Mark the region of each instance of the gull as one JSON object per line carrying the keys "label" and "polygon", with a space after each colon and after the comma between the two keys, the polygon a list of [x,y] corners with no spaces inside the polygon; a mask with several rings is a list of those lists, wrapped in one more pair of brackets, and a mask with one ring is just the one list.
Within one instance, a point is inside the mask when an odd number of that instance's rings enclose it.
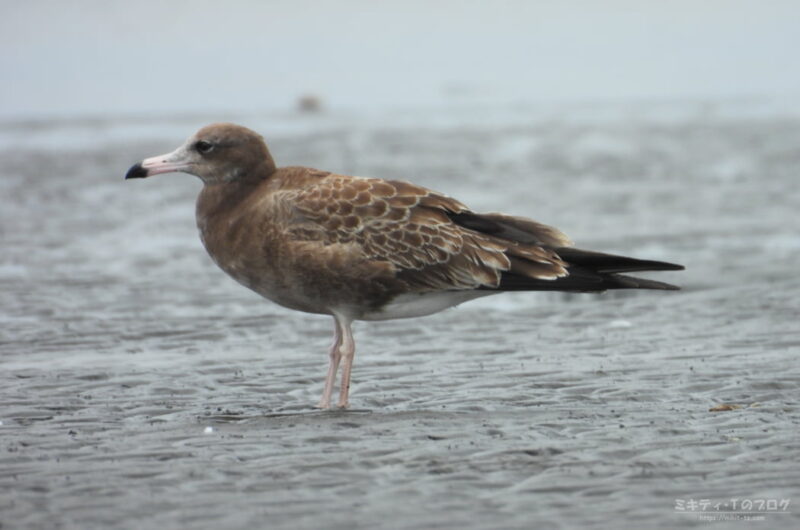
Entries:
{"label": "gull", "polygon": [[339,367],[341,372],[337,407],[347,408],[355,347],[351,326],[354,320],[374,321],[430,315],[473,299],[508,291],[600,292],[611,289],[677,290],[675,285],[624,275],[641,270],[683,270],[681,265],[576,249],[562,231],[526,218],[497,213],[476,213],[454,198],[405,181],[347,176],[305,167],[277,167],[261,135],[237,124],[217,123],[203,127],[173,152],[141,160],[127,171],[126,180],[173,172],[184,172],[200,178],[204,184],[196,203],[196,220],[202,242],[214,262],[237,282],[285,308],[334,317],[334,334],[320,407],[329,410]]}

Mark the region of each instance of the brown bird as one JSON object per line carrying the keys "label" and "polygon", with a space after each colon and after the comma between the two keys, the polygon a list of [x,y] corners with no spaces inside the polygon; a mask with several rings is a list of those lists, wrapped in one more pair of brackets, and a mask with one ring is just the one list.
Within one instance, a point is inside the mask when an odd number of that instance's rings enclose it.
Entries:
{"label": "brown bird", "polygon": [[166,172],[185,172],[199,177],[205,183],[196,203],[196,219],[203,244],[217,265],[242,285],[287,308],[334,317],[334,338],[320,408],[329,408],[339,364],[342,368],[338,406],[346,408],[355,346],[350,324],[355,320],[381,320],[429,315],[472,299],[506,291],[547,291],[596,292],[612,289],[678,289],[673,285],[619,274],[647,270],[682,270],[681,265],[638,259],[570,248],[571,241],[559,230],[522,217],[493,213],[478,214],[453,198],[407,182],[346,176],[304,167],[277,168],[262,137],[246,127],[224,123],[205,126],[173,152],[146,159],[130,168],[125,179],[142,178]]}

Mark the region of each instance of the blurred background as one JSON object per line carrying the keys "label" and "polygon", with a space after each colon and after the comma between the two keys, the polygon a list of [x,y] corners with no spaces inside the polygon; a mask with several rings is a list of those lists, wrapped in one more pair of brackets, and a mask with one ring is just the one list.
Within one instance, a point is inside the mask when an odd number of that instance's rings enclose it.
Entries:
{"label": "blurred background", "polygon": [[621,0],[591,1],[437,1],[371,2],[366,0],[314,1],[170,1],[87,1],[63,2],[43,0],[35,2],[2,2],[0,22],[0,114],[5,118],[146,115],[228,111],[249,112],[292,109],[301,95],[313,95],[333,109],[373,109],[484,103],[519,103],[651,101],[798,96],[800,76],[796,61],[798,8],[797,2],[730,0],[647,2]]}
{"label": "blurred background", "polygon": [[[265,1],[0,1],[0,435],[0,525],[77,528],[263,528],[465,528],[608,528],[618,518],[671,529],[689,520],[673,511],[674,499],[786,498],[797,492],[800,287],[798,213],[800,209],[800,2],[775,0],[637,1]],[[201,183],[186,174],[123,182],[132,163],[174,149],[198,128],[215,121],[235,121],[263,133],[278,165],[304,165],[349,174],[411,180],[454,196],[478,211],[504,211],[558,226],[581,247],[685,264],[687,271],[652,276],[682,286],[682,292],[617,292],[600,295],[520,294],[490,297],[423,319],[359,324],[351,400],[361,413],[320,415],[309,411],[321,391],[331,327],[329,318],[287,311],[244,289],[215,268],[197,237],[193,203]],[[735,404],[719,414],[708,410],[720,403]]]}

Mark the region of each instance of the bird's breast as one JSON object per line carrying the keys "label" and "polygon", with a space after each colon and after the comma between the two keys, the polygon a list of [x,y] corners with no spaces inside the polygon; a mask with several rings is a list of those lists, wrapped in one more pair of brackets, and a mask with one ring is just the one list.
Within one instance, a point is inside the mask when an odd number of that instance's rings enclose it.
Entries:
{"label": "bird's breast", "polygon": [[239,283],[263,295],[278,288],[281,282],[276,265],[276,255],[279,251],[280,244],[272,230],[259,224],[249,223],[246,219],[225,217],[198,220],[198,227],[201,240],[212,260],[224,271]]}

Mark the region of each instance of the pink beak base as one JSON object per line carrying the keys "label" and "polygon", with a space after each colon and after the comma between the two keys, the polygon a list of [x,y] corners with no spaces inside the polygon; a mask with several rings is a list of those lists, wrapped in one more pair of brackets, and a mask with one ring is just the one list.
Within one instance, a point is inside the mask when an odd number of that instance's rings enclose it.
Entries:
{"label": "pink beak base", "polygon": [[184,161],[176,160],[176,153],[174,152],[145,159],[141,162],[136,164],[129,169],[125,176],[125,179],[140,178],[145,178],[154,175],[164,173],[185,171],[189,168],[189,164],[185,163]]}

